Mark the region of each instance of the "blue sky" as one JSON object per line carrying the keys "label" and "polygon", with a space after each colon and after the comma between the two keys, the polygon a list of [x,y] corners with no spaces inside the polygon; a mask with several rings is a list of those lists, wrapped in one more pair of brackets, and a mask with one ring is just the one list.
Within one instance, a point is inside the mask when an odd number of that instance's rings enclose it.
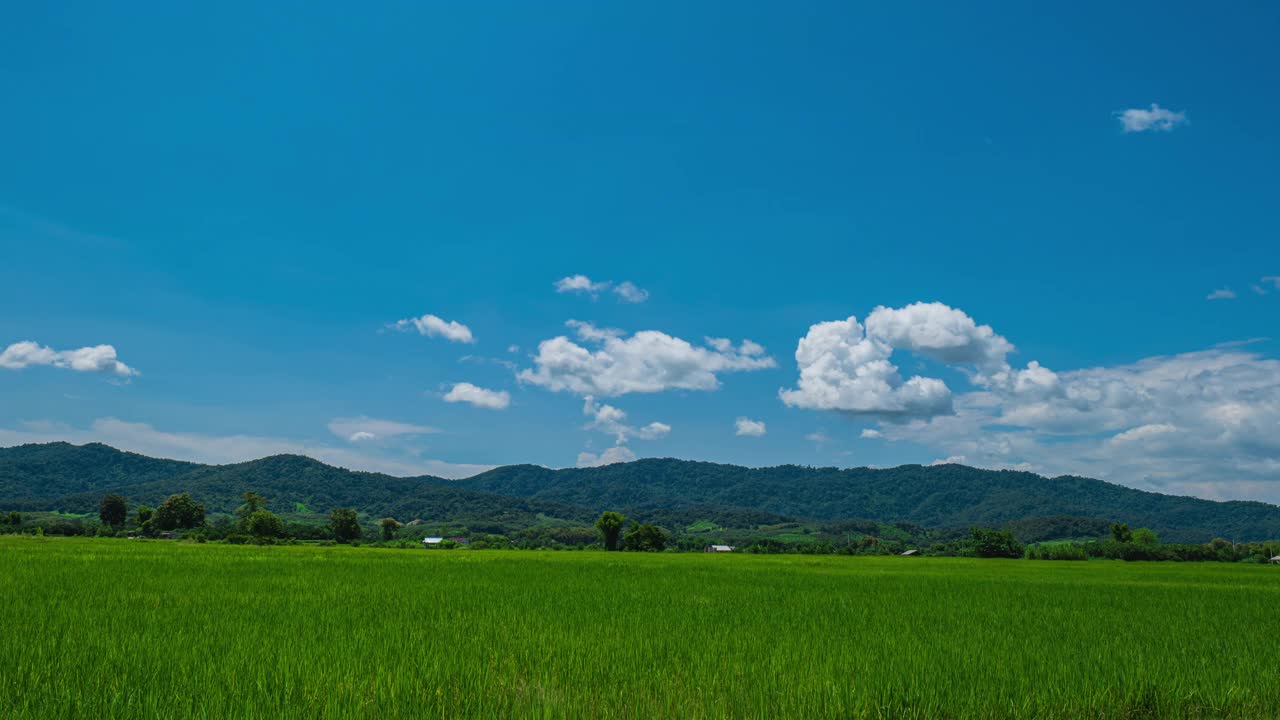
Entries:
{"label": "blue sky", "polygon": [[[1163,492],[1280,501],[1280,279],[1277,142],[1280,7],[1267,3],[1013,6],[683,3],[607,8],[586,4],[383,5],[226,3],[207,8],[91,4],[17,5],[0,14],[0,138],[0,446],[55,439],[98,440],[152,454],[223,463],[291,450],[349,467],[458,476],[492,465],[528,462],[558,467],[651,455],[750,464],[875,465],[943,461],[1089,475]],[[558,292],[556,282],[580,274],[593,289]]]}

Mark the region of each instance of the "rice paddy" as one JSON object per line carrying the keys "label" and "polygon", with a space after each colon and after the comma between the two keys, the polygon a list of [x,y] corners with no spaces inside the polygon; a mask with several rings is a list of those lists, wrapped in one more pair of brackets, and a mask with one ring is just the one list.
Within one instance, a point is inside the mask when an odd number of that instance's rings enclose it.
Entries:
{"label": "rice paddy", "polygon": [[1280,567],[1234,564],[1003,561],[933,558],[400,550],[303,546],[270,547],[0,536],[0,718],[739,718],[1006,718],[1277,717],[1280,713]]}

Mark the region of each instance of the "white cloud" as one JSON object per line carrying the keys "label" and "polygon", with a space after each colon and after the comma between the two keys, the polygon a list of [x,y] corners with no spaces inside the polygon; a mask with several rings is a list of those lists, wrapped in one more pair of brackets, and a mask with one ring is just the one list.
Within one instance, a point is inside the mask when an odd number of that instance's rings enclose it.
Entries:
{"label": "white cloud", "polygon": [[216,464],[236,463],[279,454],[305,455],[329,464],[350,469],[384,473],[399,476],[431,475],[449,478],[467,477],[491,469],[492,465],[458,464],[416,457],[391,457],[357,449],[329,446],[281,438],[246,435],[216,435],[200,433],[160,431],[148,424],[123,421],[115,418],[99,418],[87,429],[78,429],[62,425],[43,423],[29,424],[22,430],[0,429],[0,446],[61,441],[76,443],[101,442],[117,448],[150,456]]}
{"label": "white cloud", "polygon": [[1265,276],[1261,278],[1261,283],[1271,283],[1274,289],[1280,290],[1280,276]]}
{"label": "white cloud", "polygon": [[894,348],[884,340],[867,335],[854,316],[842,321],[823,322],[811,326],[806,336],[799,341],[795,356],[800,373],[797,389],[780,391],[779,396],[786,405],[801,408],[844,411],[850,413],[903,417],[924,417],[951,412],[951,392],[941,380],[916,376],[904,381],[899,374],[897,367],[888,361]]}
{"label": "white cloud", "polygon": [[[719,387],[718,373],[755,370],[775,367],[777,363],[770,357],[708,347],[697,347],[684,340],[656,331],[640,331],[629,337],[616,336],[597,330],[590,341],[600,348],[592,350],[562,336],[540,342],[534,361],[536,367],[521,371],[518,376],[521,381],[556,391],[567,391],[575,394],[609,397],[633,393],[651,393],[674,389],[693,390],[713,390]],[[580,338],[584,331],[579,327]]]}
{"label": "white cloud", "polygon": [[1224,288],[1220,289],[1217,289],[1213,291],[1206,296],[1206,300],[1231,299],[1236,299],[1237,297],[1235,292],[1228,288]]}
{"label": "white cloud", "polygon": [[587,294],[594,298],[609,287],[610,282],[593,282],[588,276],[578,274],[562,278],[553,283],[557,293]]}
{"label": "white cloud", "polygon": [[824,432],[820,431],[816,431],[806,435],[805,439],[820,445],[829,442],[831,438]]}
{"label": "white cloud", "polygon": [[615,328],[600,328],[588,322],[571,319],[564,324],[568,327],[573,328],[579,339],[589,342],[602,342],[611,338],[616,338],[625,335],[625,331]]}
{"label": "white cloud", "polygon": [[566,293],[587,295],[594,300],[603,292],[611,288],[619,302],[635,304],[645,302],[649,297],[649,292],[641,288],[631,281],[623,281],[615,284],[611,281],[594,281],[586,275],[576,274],[559,279],[553,284],[557,293]]}
{"label": "white cloud", "polygon": [[870,428],[866,428],[861,431],[860,436],[863,439],[878,439],[882,437],[882,433],[878,430]]}
{"label": "white cloud", "polygon": [[636,430],[635,436],[644,440],[650,440],[659,439],[668,435],[672,429],[670,425],[660,422],[654,421]]}
{"label": "white cloud", "polygon": [[612,405],[599,403],[591,395],[584,398],[583,414],[591,418],[590,422],[586,425],[586,429],[593,429],[613,435],[618,446],[624,444],[633,437],[645,440],[661,439],[671,432],[671,426],[661,422],[652,422],[642,427],[637,428],[626,423],[627,413]]}
{"label": "white cloud", "polygon": [[796,358],[800,373],[797,389],[780,389],[779,396],[788,406],[841,412],[901,422],[953,413],[953,392],[941,379],[917,376],[904,380],[890,359],[895,350],[907,350],[961,370],[978,386],[1038,397],[1056,390],[1057,376],[1033,361],[1023,370],[1011,368],[1005,359],[1015,346],[986,325],[979,325],[962,311],[937,302],[912,304],[898,309],[878,307],[868,316],[865,329],[855,318],[814,324],[797,345]]}
{"label": "white cloud", "polygon": [[[1213,498],[1231,497],[1280,500],[1280,362],[1243,348],[1255,342],[1235,343],[1204,351],[1149,358],[1132,364],[1057,372],[1032,361],[1019,370],[1006,360],[1014,346],[987,326],[979,326],[958,310],[935,304],[894,310],[879,308],[868,317],[865,331],[854,319],[814,325],[798,345],[797,360],[801,373],[798,388],[780,393],[787,404],[871,416],[881,421],[878,428],[863,430],[860,436],[922,445],[986,468],[1031,469],[1048,474],[1074,473],[1168,493],[1186,492]],[[954,392],[940,381],[921,378],[921,383],[937,383],[937,403],[917,402],[888,358],[895,349],[906,349],[962,371],[969,388]]]}
{"label": "white cloud", "polygon": [[519,345],[513,344],[508,346],[507,351],[509,353],[517,353],[520,349]]}
{"label": "white cloud", "polygon": [[506,390],[498,391],[486,389],[467,382],[461,382],[455,384],[443,397],[444,401],[452,403],[462,402],[481,408],[500,410],[510,406],[510,395]]}
{"label": "white cloud", "polygon": [[438,428],[395,421],[360,416],[345,418],[333,418],[326,427],[336,436],[352,442],[369,441],[378,438],[388,438],[397,436],[430,434],[439,432]]}
{"label": "white cloud", "polygon": [[467,326],[455,321],[446,321],[434,314],[426,314],[420,317],[398,320],[389,327],[402,331],[416,330],[420,334],[430,337],[442,337],[452,342],[474,343],[475,339],[471,331]]}
{"label": "white cloud", "polygon": [[1011,383],[955,396],[956,414],[902,423],[882,423],[878,430],[886,440],[916,443],[967,458],[967,463],[989,468],[1024,468],[1051,475],[1077,474],[1167,493],[1186,493],[1205,497],[1280,501],[1280,361],[1231,347],[1146,359],[1129,365],[1092,368],[1056,373],[1051,388],[1028,392]]}
{"label": "white cloud", "polygon": [[114,347],[106,344],[84,347],[73,350],[57,351],[30,341],[22,341],[9,345],[0,355],[0,368],[18,370],[33,366],[49,366],[74,370],[80,372],[91,372],[113,374],[120,377],[128,377],[139,375],[138,371],[119,361]]}
{"label": "white cloud", "polygon": [[1175,127],[1188,123],[1184,112],[1175,112],[1161,107],[1153,102],[1149,109],[1133,108],[1120,111],[1117,115],[1125,133],[1144,132],[1149,130],[1164,131],[1171,131]]}
{"label": "white cloud", "polygon": [[634,461],[637,455],[625,446],[616,446],[606,450],[600,454],[596,454],[585,451],[578,454],[576,464],[578,468],[597,467],[612,464]]}
{"label": "white cloud", "polygon": [[629,281],[623,281],[613,288],[613,292],[618,296],[619,301],[632,304],[645,302],[649,296],[648,291],[641,288]]}
{"label": "white cloud", "polygon": [[735,434],[739,436],[758,437],[763,436],[767,433],[766,423],[750,419],[746,417],[738,417],[735,421]]}

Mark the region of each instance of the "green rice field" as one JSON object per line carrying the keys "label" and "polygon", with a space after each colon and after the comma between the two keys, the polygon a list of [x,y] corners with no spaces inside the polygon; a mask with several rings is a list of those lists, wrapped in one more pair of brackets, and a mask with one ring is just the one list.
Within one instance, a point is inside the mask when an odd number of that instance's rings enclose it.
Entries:
{"label": "green rice field", "polygon": [[1234,564],[1003,561],[938,558],[408,550],[301,546],[256,547],[168,542],[0,536],[0,718],[993,718],[1279,717],[1280,713],[1280,567]]}

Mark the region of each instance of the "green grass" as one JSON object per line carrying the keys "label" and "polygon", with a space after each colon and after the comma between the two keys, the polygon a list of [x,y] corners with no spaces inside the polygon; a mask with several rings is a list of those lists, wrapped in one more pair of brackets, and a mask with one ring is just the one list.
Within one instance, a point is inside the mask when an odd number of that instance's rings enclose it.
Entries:
{"label": "green grass", "polygon": [[6,647],[0,655],[0,718],[721,718],[982,718],[1277,717],[1280,712],[1280,568],[1242,565],[1096,562],[1068,563],[931,558],[387,550],[340,547],[264,547],[0,536],[0,623]]}

